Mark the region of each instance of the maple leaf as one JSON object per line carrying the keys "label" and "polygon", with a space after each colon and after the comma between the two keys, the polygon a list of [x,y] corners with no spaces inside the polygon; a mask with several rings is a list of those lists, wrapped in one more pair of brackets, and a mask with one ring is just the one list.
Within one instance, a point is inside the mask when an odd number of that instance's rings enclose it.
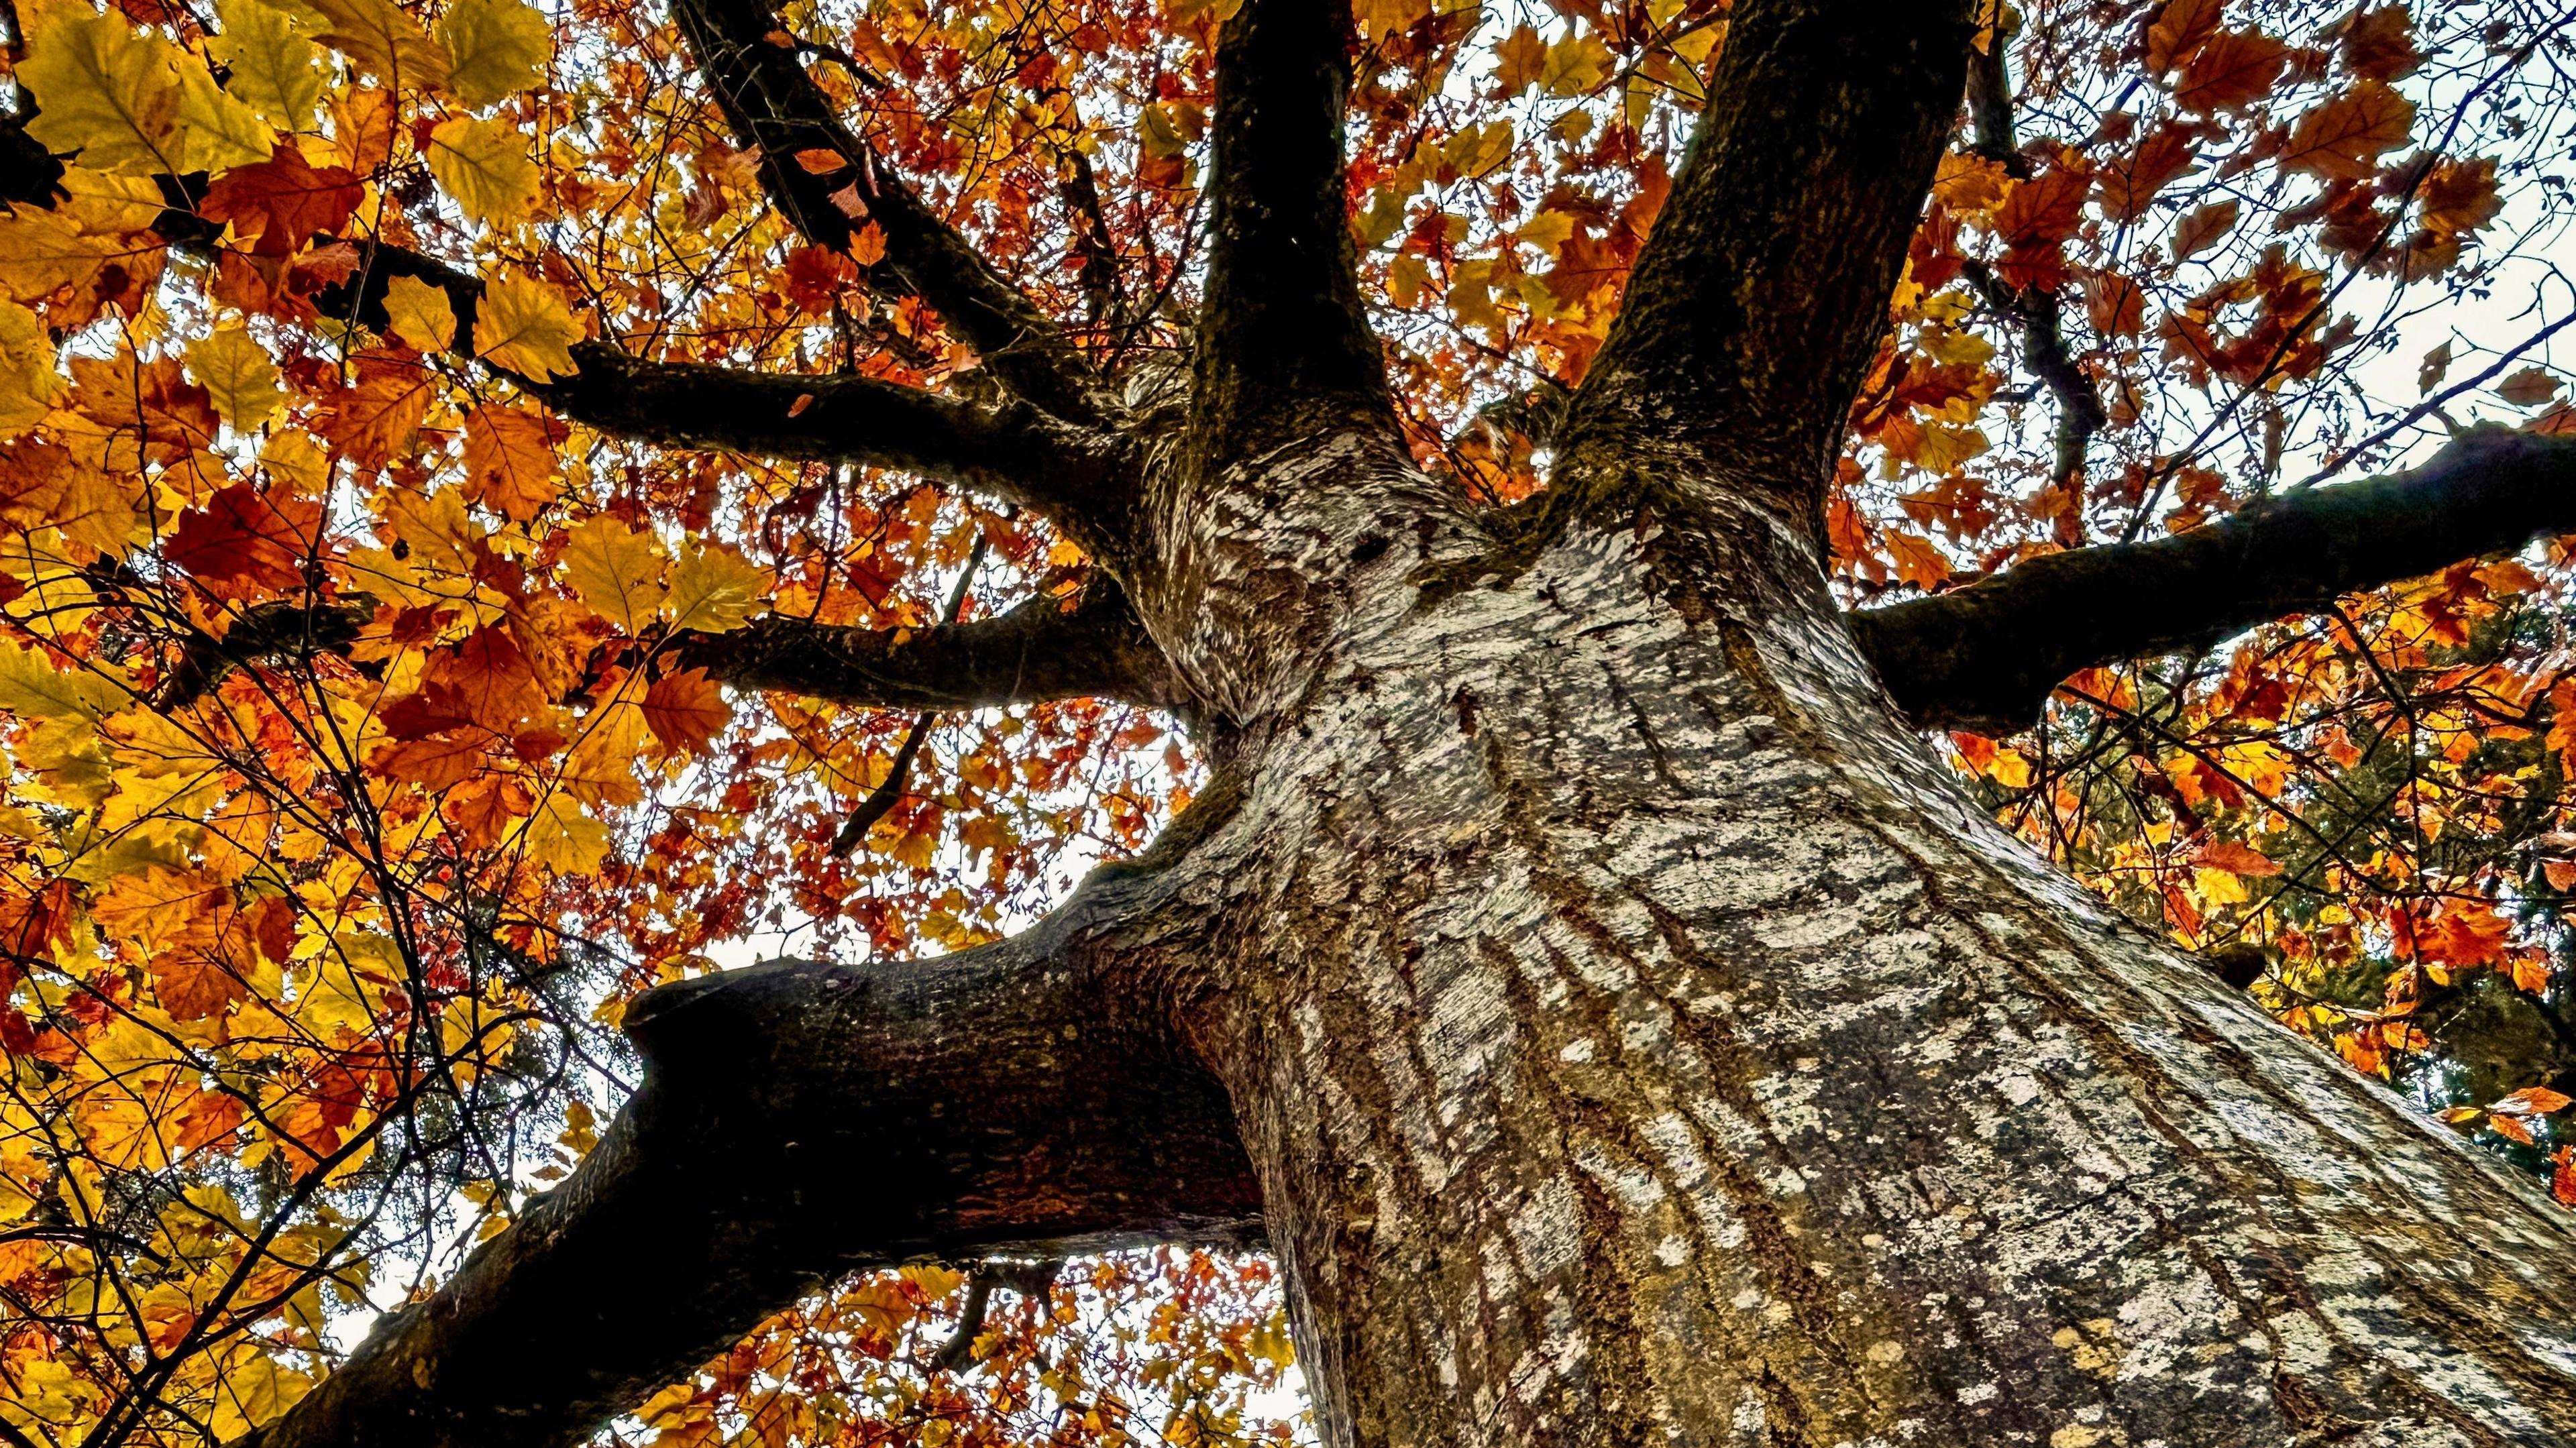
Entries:
{"label": "maple leaf", "polygon": [[2515,406],[2524,408],[2537,407],[2555,398],[2563,384],[2546,370],[2538,367],[2525,367],[2505,378],[2494,390],[2501,399]]}
{"label": "maple leaf", "polygon": [[2130,223],[2144,216],[2159,191],[2190,169],[2194,161],[2190,136],[2177,126],[2158,127],[2122,164],[2102,170],[2097,182],[2097,194],[2106,213],[2116,220]]}
{"label": "maple leaf", "polygon": [[526,137],[507,122],[460,116],[440,124],[431,131],[427,160],[432,174],[470,220],[484,226],[507,229],[532,216],[542,191],[538,169],[529,156]]}
{"label": "maple leaf", "polygon": [[325,21],[318,38],[347,57],[359,73],[373,77],[392,90],[442,86],[446,79],[447,55],[410,16],[386,0],[302,0]]}
{"label": "maple leaf", "polygon": [[540,381],[577,371],[568,349],[582,338],[583,328],[551,286],[530,278],[509,276],[489,283],[477,309],[473,338],[476,353],[486,361]]}
{"label": "maple leaf", "polygon": [[36,314],[14,303],[0,301],[0,438],[10,437],[43,421],[55,401],[69,386],[56,369],[54,343]]}
{"label": "maple leaf", "polygon": [[2217,30],[2223,0],[2168,0],[2154,11],[2146,29],[2145,62],[2150,72],[2161,75],[2187,62]]}
{"label": "maple leaf", "polygon": [[18,72],[20,82],[39,97],[40,111],[28,124],[28,131],[56,151],[78,153],[84,167],[136,176],[220,169],[267,156],[272,132],[248,107],[219,90],[205,68],[165,41],[133,31],[120,17],[66,4],[50,9],[29,38],[29,56]]}
{"label": "maple leaf", "polygon": [[355,212],[364,194],[355,174],[336,166],[312,167],[295,146],[281,143],[268,161],[233,168],[214,182],[198,210],[211,220],[229,222],[236,236],[253,242],[251,249],[256,255],[285,256],[300,250],[314,236],[340,232]]}
{"label": "maple leaf", "polygon": [[470,497],[521,523],[533,518],[556,497],[555,446],[567,435],[564,425],[551,417],[520,408],[485,403],[469,412],[463,439]]}
{"label": "maple leaf", "polygon": [[2174,257],[2178,260],[2192,256],[2214,244],[2235,226],[2240,213],[2240,203],[2230,199],[2204,205],[2187,214],[2176,224],[2171,244]]}
{"label": "maple leaf", "polygon": [[1950,578],[1952,570],[1947,559],[1936,546],[1920,536],[1901,529],[1888,529],[1883,536],[1895,563],[1897,576],[1903,581],[1928,591],[1937,589]]}
{"label": "maple leaf", "polygon": [[448,55],[447,87],[466,107],[481,108],[540,82],[552,60],[551,31],[544,16],[523,0],[455,0],[440,21],[437,34]]}
{"label": "maple leaf", "polygon": [[589,518],[569,532],[562,555],[565,580],[591,610],[630,635],[655,619],[665,592],[660,582],[661,554],[652,536],[607,516]]}
{"label": "maple leaf", "polygon": [[399,339],[423,353],[443,352],[454,346],[456,339],[456,316],[447,291],[411,276],[396,276],[389,281],[383,304],[388,315],[388,329]]}
{"label": "maple leaf", "polygon": [[2382,82],[2366,80],[2301,115],[2294,124],[2280,165],[2331,179],[2362,179],[2372,174],[2378,155],[2405,143],[2412,130],[2414,104]]}
{"label": "maple leaf", "polygon": [[2260,32],[2223,31],[2212,36],[2186,65],[2175,91],[2175,100],[2187,111],[2203,115],[2243,109],[2269,93],[2285,67],[2289,53],[2287,46]]}
{"label": "maple leaf", "polygon": [[676,630],[712,633],[742,628],[758,611],[769,582],[766,572],[730,548],[719,545],[707,546],[692,542],[685,546],[674,566],[669,591],[661,606]]}
{"label": "maple leaf", "polygon": [[320,552],[321,505],[303,498],[266,496],[246,484],[234,484],[217,492],[205,507],[181,514],[164,550],[168,561],[201,579],[237,594],[251,590],[288,591],[301,586],[307,561]]}
{"label": "maple leaf", "polygon": [[208,54],[228,71],[225,90],[268,123],[288,132],[307,132],[319,129],[327,77],[320,48],[298,29],[297,20],[286,10],[258,0],[217,0],[218,31],[208,42]]}
{"label": "maple leaf", "polygon": [[2421,55],[2413,41],[2412,15],[2404,5],[2388,5],[2357,12],[2343,24],[2338,49],[2346,66],[2357,75],[2380,81],[2394,81],[2414,72],[2421,64]]}
{"label": "maple leaf", "polygon": [[731,714],[721,690],[700,667],[667,674],[652,684],[642,704],[643,718],[654,737],[672,752],[703,756],[729,723]]}
{"label": "maple leaf", "polygon": [[237,432],[254,431],[285,404],[279,375],[269,354],[241,327],[217,330],[191,343],[186,352],[188,367],[204,388],[214,409]]}
{"label": "maple leaf", "polygon": [[369,473],[381,470],[396,457],[407,454],[432,401],[430,374],[416,362],[402,356],[361,352],[355,360],[355,381],[324,393],[325,405],[316,429],[333,443],[335,450]]}

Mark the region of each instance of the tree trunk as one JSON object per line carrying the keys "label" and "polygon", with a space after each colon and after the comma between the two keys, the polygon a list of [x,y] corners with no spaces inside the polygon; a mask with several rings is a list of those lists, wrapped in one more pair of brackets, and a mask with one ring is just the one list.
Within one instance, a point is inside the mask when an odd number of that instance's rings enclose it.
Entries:
{"label": "tree trunk", "polygon": [[1280,1252],[1325,1440],[1337,1445],[1742,1443],[2401,1444],[2576,1442],[2576,1285],[2556,1209],[2088,897],[1979,814],[1891,710],[1832,607],[1808,543],[1750,505],[1702,496],[1610,526],[1574,525],[1482,576],[1441,578],[1350,640],[1300,716],[1241,747],[1246,802],[1210,842],[1232,881],[1220,978],[1183,1022],[1232,1095]]}

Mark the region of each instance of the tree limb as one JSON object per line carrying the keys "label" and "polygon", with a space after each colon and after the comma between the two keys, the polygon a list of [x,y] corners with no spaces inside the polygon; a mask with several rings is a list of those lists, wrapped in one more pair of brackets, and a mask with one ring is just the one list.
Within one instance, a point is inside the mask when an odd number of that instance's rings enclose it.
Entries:
{"label": "tree limb", "polygon": [[1932,0],[1916,5],[1857,5],[1830,0],[1742,0],[1733,15],[1690,154],[1630,277],[1620,315],[1577,396],[1560,443],[1559,476],[1612,478],[1633,470],[1640,447],[1677,446],[1716,466],[1735,485],[1821,532],[1821,505],[1850,400],[1887,325],[1887,304],[1961,98],[1972,30],[1969,0]]}
{"label": "tree limb", "polygon": [[[759,149],[765,187],[791,223],[814,244],[845,252],[857,227],[873,220],[885,238],[886,262],[975,348],[987,369],[1026,399],[1070,421],[1100,423],[1115,415],[1115,405],[1063,330],[917,195],[841,118],[837,106],[816,82],[768,0],[676,0],[672,10],[720,107],[742,141]],[[809,172],[797,156],[814,150],[838,154],[842,165]]]}
{"label": "tree limb", "polygon": [[577,375],[524,386],[567,416],[614,435],[664,444],[775,457],[864,462],[965,483],[1046,514],[1086,544],[1109,545],[1098,524],[1118,511],[1114,496],[1124,475],[1120,448],[1104,434],[1062,421],[1013,396],[989,403],[854,375],[776,374],[702,364],[644,361],[603,343],[573,348]]}
{"label": "tree limb", "polygon": [[[1189,696],[1112,581],[1096,575],[1070,610],[1056,597],[1037,597],[993,617],[911,630],[833,625],[772,613],[730,633],[679,635],[672,643],[679,660],[735,687],[791,692],[848,706],[908,710],[965,710],[1098,696],[1150,707],[1186,708]],[[257,605],[235,620],[222,639],[194,633],[153,701],[161,709],[181,708],[208,693],[236,665],[311,654],[345,652],[375,611],[374,599],[360,595],[311,605],[282,601]]]}
{"label": "tree limb", "polygon": [[1193,438],[1205,467],[1259,454],[1289,441],[1345,431],[1354,425],[1397,437],[1381,356],[1360,292],[1343,177],[1352,18],[1347,6],[1304,0],[1247,0],[1223,26],[1217,52],[1208,270],[1197,338]]}
{"label": "tree limb", "polygon": [[2005,735],[2033,726],[2055,686],[2078,670],[2140,655],[2207,646],[2268,620],[2327,607],[2342,595],[2430,573],[2463,559],[2519,548],[2536,536],[2576,530],[2576,439],[2479,428],[2457,438],[2423,466],[2408,472],[2271,498],[2211,524],[2160,540],[2044,555],[1950,593],[1849,615],[1850,627],[1902,712],[1919,725]]}
{"label": "tree limb", "polygon": [[1053,1256],[1153,1241],[1244,1242],[1257,1235],[1259,1194],[1222,1090],[1132,1004],[1151,996],[1133,977],[1173,929],[1172,871],[1098,874],[1063,909],[1022,937],[936,960],[851,966],[787,961],[665,986],[636,1001],[625,1023],[648,1064],[644,1084],[578,1171],[482,1248],[434,1298],[386,1318],[348,1360],[283,1417],[235,1448],[548,1448],[571,1444],[840,1272],[931,1257]]}
{"label": "tree limb", "polygon": [[2065,488],[2083,473],[2091,439],[2108,423],[2108,413],[2090,381],[2072,357],[2064,336],[2062,303],[2057,293],[2047,288],[2016,289],[2000,279],[1986,263],[1971,258],[1962,271],[1996,311],[2017,324],[2023,335],[2025,364],[2056,398],[2059,412],[2053,433],[2052,483]]}

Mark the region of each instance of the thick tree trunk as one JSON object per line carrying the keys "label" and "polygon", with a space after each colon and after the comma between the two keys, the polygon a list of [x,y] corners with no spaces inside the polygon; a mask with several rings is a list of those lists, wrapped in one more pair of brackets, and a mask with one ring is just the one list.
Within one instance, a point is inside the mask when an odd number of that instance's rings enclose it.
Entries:
{"label": "thick tree trunk", "polygon": [[1746,1443],[2401,1444],[2576,1442],[2576,1272],[2556,1210],[2098,904],[1979,816],[1892,712],[1827,599],[1807,543],[1748,505],[1669,492],[1632,526],[1571,526],[1503,571],[1443,580],[1361,630],[1295,720],[1243,745],[1246,802],[1210,842],[1234,884],[1224,965],[1184,1022],[1233,1096],[1288,1278],[1323,1432],[1333,1445]]}

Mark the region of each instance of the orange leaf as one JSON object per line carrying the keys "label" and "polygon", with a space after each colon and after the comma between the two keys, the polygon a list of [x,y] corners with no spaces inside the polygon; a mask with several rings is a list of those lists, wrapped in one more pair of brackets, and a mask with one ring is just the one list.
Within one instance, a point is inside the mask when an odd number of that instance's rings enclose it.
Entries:
{"label": "orange leaf", "polygon": [[840,152],[831,148],[813,147],[798,150],[793,155],[796,164],[807,173],[815,175],[827,175],[843,169],[849,165],[847,158]]}
{"label": "orange leaf", "polygon": [[643,718],[655,738],[671,751],[703,755],[730,721],[730,709],[720,690],[701,667],[667,675],[652,684],[642,704]]}
{"label": "orange leaf", "polygon": [[2372,175],[2379,154],[2405,143],[2411,133],[2414,104],[2383,83],[2366,79],[2342,94],[2302,114],[2294,124],[2287,149],[2280,159],[2283,167],[2332,179],[2361,179]]}

